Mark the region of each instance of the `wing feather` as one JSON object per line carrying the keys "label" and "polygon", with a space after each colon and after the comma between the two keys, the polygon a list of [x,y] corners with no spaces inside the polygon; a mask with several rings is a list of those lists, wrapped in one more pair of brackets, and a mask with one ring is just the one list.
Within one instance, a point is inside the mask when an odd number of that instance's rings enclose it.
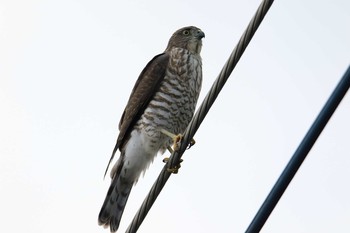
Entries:
{"label": "wing feather", "polygon": [[110,164],[113,159],[115,154],[118,149],[121,149],[128,139],[131,131],[136,122],[138,121],[143,113],[156,92],[157,92],[161,83],[164,78],[169,60],[169,56],[167,53],[163,53],[156,56],[148,63],[139,76],[132,91],[119,123],[119,133],[116,144],[113,150],[112,155],[107,166],[105,173],[105,176]]}

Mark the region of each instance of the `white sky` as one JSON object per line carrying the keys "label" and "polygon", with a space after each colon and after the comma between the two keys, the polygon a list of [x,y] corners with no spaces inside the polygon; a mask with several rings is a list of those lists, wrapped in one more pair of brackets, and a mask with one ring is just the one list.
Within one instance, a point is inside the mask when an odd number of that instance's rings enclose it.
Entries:
{"label": "white sky", "polygon": [[[131,90],[141,70],[153,56],[163,51],[171,34],[180,27],[191,25],[199,26],[206,34],[202,50],[204,81],[200,102],[204,97],[260,3],[256,0],[238,1],[104,1],[71,0],[51,1],[1,0],[0,5],[0,166],[0,232],[52,233],[73,232],[109,232],[97,225],[97,216],[108,188],[109,180],[103,181],[103,174],[118,134],[117,125]],[[184,154],[184,162],[178,175],[172,176],[138,232],[244,232],[268,193],[325,102],[349,65],[350,57],[350,2],[346,0],[322,1],[275,1],[236,68],[195,137],[197,144]],[[350,96],[347,94],[261,232],[350,232],[350,140]],[[124,232],[163,166],[160,155],[145,175],[133,189],[121,222],[120,232]]]}

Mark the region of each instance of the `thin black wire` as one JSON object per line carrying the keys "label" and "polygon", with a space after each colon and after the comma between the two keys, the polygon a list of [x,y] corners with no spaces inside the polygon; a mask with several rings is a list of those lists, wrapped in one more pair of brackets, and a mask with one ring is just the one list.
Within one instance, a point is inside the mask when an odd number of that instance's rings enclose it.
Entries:
{"label": "thin black wire", "polygon": [[253,36],[269,9],[273,2],[273,0],[263,0],[258,9],[230,56],[211,88],[186,130],[183,136],[179,150],[173,152],[169,160],[162,170],[156,181],[126,231],[128,233],[135,233],[138,229],[159,194],[167,181],[171,174],[166,170],[179,164],[182,155],[208,112],[230,75],[249,43]]}
{"label": "thin black wire", "polygon": [[305,136],[297,149],[282,173],[262,205],[246,231],[246,233],[255,233],[260,231],[263,226],[276,205],[296,173],[314,144],[339,104],[346,93],[350,86],[350,65],[346,72],[329,98],[323,108],[314,122]]}

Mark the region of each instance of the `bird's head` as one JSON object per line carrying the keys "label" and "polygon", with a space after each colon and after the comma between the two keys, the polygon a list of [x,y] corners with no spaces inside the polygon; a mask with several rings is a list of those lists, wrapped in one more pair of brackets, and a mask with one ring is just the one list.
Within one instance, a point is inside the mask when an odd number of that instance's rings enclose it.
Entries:
{"label": "bird's head", "polygon": [[188,26],[180,29],[175,32],[170,39],[167,47],[166,51],[170,51],[173,47],[183,48],[188,50],[193,53],[199,54],[201,50],[202,45],[202,41],[201,39],[205,36],[204,32],[200,29],[196,27],[192,26]]}

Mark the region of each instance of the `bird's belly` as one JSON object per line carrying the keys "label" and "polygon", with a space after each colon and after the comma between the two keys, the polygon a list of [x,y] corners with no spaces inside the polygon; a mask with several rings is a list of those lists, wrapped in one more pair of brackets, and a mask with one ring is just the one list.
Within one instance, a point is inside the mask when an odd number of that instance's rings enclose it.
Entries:
{"label": "bird's belly", "polygon": [[130,138],[127,143],[125,147],[123,171],[128,173],[128,178],[129,176],[130,181],[137,181],[141,173],[145,171],[153,160],[157,153],[160,147],[160,140],[155,140],[151,137],[143,130],[134,129],[131,133]]}
{"label": "bird's belly", "polygon": [[[170,139],[159,131],[162,129],[166,130],[169,132],[175,134],[183,133],[191,119],[193,115],[195,107],[195,104],[190,101],[185,98],[181,100],[174,100],[171,102],[166,103],[158,101],[156,97],[155,99],[150,102],[149,107],[145,111],[140,120],[139,125],[142,130],[154,141],[155,140],[160,141],[160,143],[153,143],[161,147],[170,145],[171,141],[166,139]],[[163,145],[165,143],[168,145]]]}

